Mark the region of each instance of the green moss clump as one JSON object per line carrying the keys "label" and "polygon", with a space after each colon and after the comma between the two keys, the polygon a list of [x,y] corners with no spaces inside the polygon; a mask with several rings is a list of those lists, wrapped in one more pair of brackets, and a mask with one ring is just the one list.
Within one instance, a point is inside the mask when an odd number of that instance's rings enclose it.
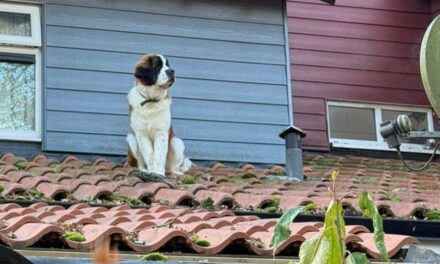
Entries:
{"label": "green moss clump", "polygon": [[203,247],[209,247],[211,245],[209,241],[201,239],[197,239],[194,241],[198,246]]}
{"label": "green moss clump", "polygon": [[5,189],[4,186],[0,185],[0,192],[1,194],[4,190]]}
{"label": "green moss clump", "polygon": [[214,202],[212,198],[210,197],[206,198],[208,199],[203,200],[201,204],[203,208],[212,208],[214,206]]}
{"label": "green moss clump", "polygon": [[140,257],[139,260],[144,261],[161,261],[165,262],[169,260],[169,258],[163,254],[157,252],[153,252]]}
{"label": "green moss clump", "polygon": [[20,170],[22,170],[26,169],[27,165],[28,167],[28,162],[26,161],[20,161],[16,163],[15,162],[15,167]]}
{"label": "green moss clump", "polygon": [[429,220],[440,220],[440,211],[439,211],[436,209],[428,209],[426,213],[426,218]]}
{"label": "green moss clump", "polygon": [[247,173],[243,175],[242,176],[243,179],[253,178],[257,178],[256,174],[248,172],[249,173]]}
{"label": "green moss clump", "polygon": [[270,213],[275,213],[277,212],[279,208],[274,206],[268,206],[270,207],[266,207],[265,210],[264,208],[265,212]]}
{"label": "green moss clump", "polygon": [[195,184],[195,182],[196,182],[194,177],[192,176],[187,176],[189,177],[185,177],[182,182],[184,184]]}
{"label": "green moss clump", "polygon": [[311,202],[307,204],[306,204],[304,208],[304,212],[309,213],[310,213],[314,212],[317,208],[316,204],[312,202]]}
{"label": "green moss clump", "polygon": [[44,195],[44,194],[40,192],[33,188],[28,190],[27,189],[27,194],[31,196],[31,197],[38,198],[36,199],[43,197]]}
{"label": "green moss clump", "polygon": [[64,233],[64,237],[69,240],[71,241],[78,242],[82,242],[86,241],[86,239],[84,235],[78,232],[72,231],[68,231]]}

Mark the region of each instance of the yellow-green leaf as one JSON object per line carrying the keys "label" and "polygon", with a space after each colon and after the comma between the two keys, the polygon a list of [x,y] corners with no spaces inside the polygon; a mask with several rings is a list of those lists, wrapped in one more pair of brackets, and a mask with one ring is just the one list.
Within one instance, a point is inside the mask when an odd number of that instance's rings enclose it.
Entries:
{"label": "yellow-green leaf", "polygon": [[269,247],[273,249],[273,253],[275,254],[277,248],[285,241],[290,237],[291,233],[290,229],[290,225],[295,217],[304,210],[304,206],[300,206],[300,207],[290,209],[283,214],[279,220],[278,220],[273,233]]}
{"label": "yellow-green leaf", "polygon": [[329,245],[328,256],[330,262],[327,262],[328,264],[333,263],[338,264],[342,263],[345,256],[346,249],[345,240],[345,223],[343,219],[342,210],[342,203],[337,200],[331,200],[325,216],[324,227],[324,231],[323,236],[329,241]]}
{"label": "yellow-green leaf", "polygon": [[331,177],[333,182],[335,182],[337,178],[337,177],[339,174],[339,172],[337,171],[333,171]]}
{"label": "yellow-green leaf", "polygon": [[367,257],[364,253],[354,252],[356,253],[351,253],[347,256],[345,264],[371,264],[370,260]]}
{"label": "yellow-green leaf", "polygon": [[324,263],[326,264],[331,262],[327,253],[330,249],[330,243],[327,238],[321,234],[313,237],[307,240],[301,244],[300,250],[299,254],[300,264],[320,264]]}
{"label": "yellow-green leaf", "polygon": [[377,208],[375,205],[373,200],[368,193],[369,192],[364,191],[361,195],[359,202],[360,209],[362,210],[363,215],[368,217],[372,219],[373,223],[374,231],[374,241],[376,246],[379,251],[382,258],[390,264],[390,259],[387,253],[386,247],[384,242],[384,238],[383,223],[382,218],[379,213]]}

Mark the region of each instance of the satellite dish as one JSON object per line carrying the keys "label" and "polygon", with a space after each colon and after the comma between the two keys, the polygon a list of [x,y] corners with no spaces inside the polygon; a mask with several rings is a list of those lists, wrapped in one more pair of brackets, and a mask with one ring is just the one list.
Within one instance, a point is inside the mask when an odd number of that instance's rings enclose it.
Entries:
{"label": "satellite dish", "polygon": [[434,110],[439,117],[440,115],[440,16],[438,16],[429,26],[427,30],[424,35],[421,47],[420,58],[420,62],[421,74],[423,85],[429,100]]}

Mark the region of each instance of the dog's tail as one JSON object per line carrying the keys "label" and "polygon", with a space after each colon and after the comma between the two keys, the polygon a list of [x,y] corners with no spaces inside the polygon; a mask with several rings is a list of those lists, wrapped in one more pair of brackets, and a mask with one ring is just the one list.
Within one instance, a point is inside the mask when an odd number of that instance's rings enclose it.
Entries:
{"label": "dog's tail", "polygon": [[118,262],[118,256],[117,249],[115,248],[111,249],[110,247],[110,243],[108,239],[103,239],[105,240],[97,241],[95,248],[94,254],[93,255],[93,259],[95,264],[117,264]]}

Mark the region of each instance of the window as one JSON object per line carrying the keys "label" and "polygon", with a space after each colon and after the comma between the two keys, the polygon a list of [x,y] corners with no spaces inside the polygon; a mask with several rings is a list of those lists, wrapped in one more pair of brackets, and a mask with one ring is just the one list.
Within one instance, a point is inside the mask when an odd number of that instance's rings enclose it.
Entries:
{"label": "window", "polygon": [[41,75],[41,36],[39,8],[35,6],[12,4],[5,4],[1,3],[0,6],[0,139],[41,141]]}
{"label": "window", "polygon": [[[433,131],[432,111],[428,108],[404,107],[367,104],[362,104],[339,102],[328,102],[327,108],[328,116],[328,122],[330,142],[336,147],[360,148],[369,149],[380,149],[385,150],[389,148],[379,133],[380,125],[383,121],[395,119],[398,115],[403,114],[407,115],[410,119],[415,130],[422,131]],[[403,143],[401,149],[405,151],[423,152],[423,145],[427,142],[423,140],[402,140]]]}

